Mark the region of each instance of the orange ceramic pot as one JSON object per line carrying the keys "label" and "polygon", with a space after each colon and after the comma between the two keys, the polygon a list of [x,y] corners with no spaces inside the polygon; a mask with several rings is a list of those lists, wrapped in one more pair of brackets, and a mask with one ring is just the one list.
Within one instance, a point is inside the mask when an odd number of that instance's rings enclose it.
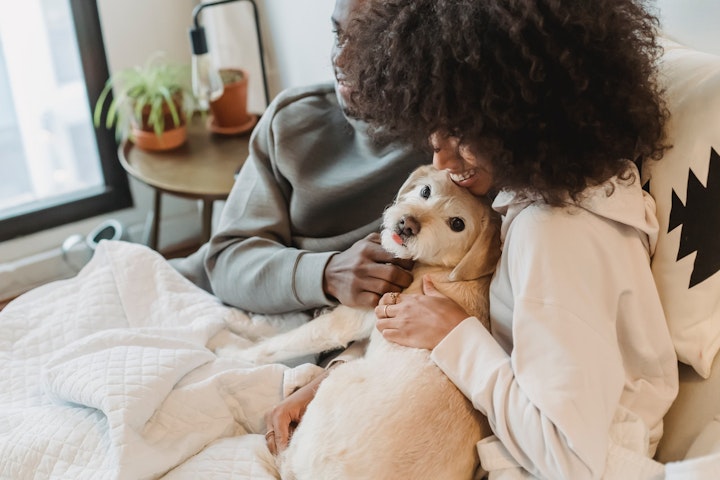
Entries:
{"label": "orange ceramic pot", "polygon": [[210,102],[210,108],[213,118],[213,124],[220,129],[232,129],[247,125],[252,118],[247,109],[248,81],[248,76],[246,71],[241,69],[232,69],[226,68],[220,70],[221,78],[230,79],[224,82],[224,90],[222,95],[217,100]]}
{"label": "orange ceramic pot", "polygon": [[181,95],[177,95],[172,98],[180,118],[180,125],[176,127],[174,123],[172,115],[168,106],[164,104],[162,109],[163,113],[165,129],[160,135],[156,134],[153,127],[148,124],[148,120],[151,107],[147,106],[141,111],[142,119],[142,124],[138,124],[135,120],[131,121],[130,140],[139,148],[151,151],[158,151],[174,149],[185,143],[187,136],[186,118],[182,109],[183,99]]}
{"label": "orange ceramic pot", "polygon": [[161,151],[174,149],[184,144],[187,138],[187,128],[185,124],[170,130],[165,130],[159,137],[155,132],[143,130],[135,127],[131,127],[130,140],[139,148],[150,151]]}

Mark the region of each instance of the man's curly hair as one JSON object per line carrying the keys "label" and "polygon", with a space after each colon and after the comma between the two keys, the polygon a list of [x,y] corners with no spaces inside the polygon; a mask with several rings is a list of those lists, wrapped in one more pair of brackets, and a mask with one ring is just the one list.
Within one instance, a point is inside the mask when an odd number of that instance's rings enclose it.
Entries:
{"label": "man's curly hair", "polygon": [[343,50],[337,62],[354,91],[349,105],[354,113],[385,134],[427,146],[427,136],[436,131],[458,136],[468,148],[491,159],[496,185],[541,194],[549,203],[558,204],[568,195],[576,199],[587,186],[598,184],[616,175],[629,180],[632,176],[627,160],[658,159],[665,149],[664,127],[668,114],[656,78],[657,62],[662,51],[656,36],[659,22],[643,0],[367,0],[358,8],[341,39]]}

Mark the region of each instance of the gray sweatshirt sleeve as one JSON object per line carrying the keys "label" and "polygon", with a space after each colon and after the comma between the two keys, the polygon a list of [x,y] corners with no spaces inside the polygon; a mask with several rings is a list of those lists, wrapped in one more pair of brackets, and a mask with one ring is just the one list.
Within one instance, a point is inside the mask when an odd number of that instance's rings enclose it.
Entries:
{"label": "gray sweatshirt sleeve", "polygon": [[248,158],[236,181],[223,210],[217,230],[210,242],[205,261],[205,266],[213,292],[224,302],[247,311],[259,313],[283,313],[333,304],[323,292],[324,267],[335,252],[311,252],[293,247],[289,213],[289,192],[279,176],[273,156],[275,142],[273,128],[274,108],[269,108],[262,117],[253,134]]}

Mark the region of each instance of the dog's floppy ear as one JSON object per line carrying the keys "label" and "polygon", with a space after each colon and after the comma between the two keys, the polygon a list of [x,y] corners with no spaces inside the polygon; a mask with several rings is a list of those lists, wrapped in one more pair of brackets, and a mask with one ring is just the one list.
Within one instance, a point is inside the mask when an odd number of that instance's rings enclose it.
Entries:
{"label": "dog's floppy ear", "polygon": [[469,250],[449,275],[449,281],[456,281],[473,280],[493,273],[496,267],[501,252],[500,243],[500,217],[493,211],[488,209],[482,221],[483,225],[480,233],[477,237]]}

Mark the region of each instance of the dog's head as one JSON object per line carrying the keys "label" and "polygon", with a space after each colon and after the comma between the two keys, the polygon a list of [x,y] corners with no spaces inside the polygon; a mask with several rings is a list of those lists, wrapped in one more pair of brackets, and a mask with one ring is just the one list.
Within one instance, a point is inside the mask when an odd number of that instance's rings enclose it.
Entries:
{"label": "dog's head", "polygon": [[499,256],[499,217],[491,208],[488,199],[476,197],[465,189],[456,185],[449,177],[448,173],[428,165],[420,167],[413,172],[402,186],[393,204],[384,211],[382,238],[382,246],[399,258],[410,258],[428,265],[452,268],[450,280],[454,281],[475,279],[493,272]]}

